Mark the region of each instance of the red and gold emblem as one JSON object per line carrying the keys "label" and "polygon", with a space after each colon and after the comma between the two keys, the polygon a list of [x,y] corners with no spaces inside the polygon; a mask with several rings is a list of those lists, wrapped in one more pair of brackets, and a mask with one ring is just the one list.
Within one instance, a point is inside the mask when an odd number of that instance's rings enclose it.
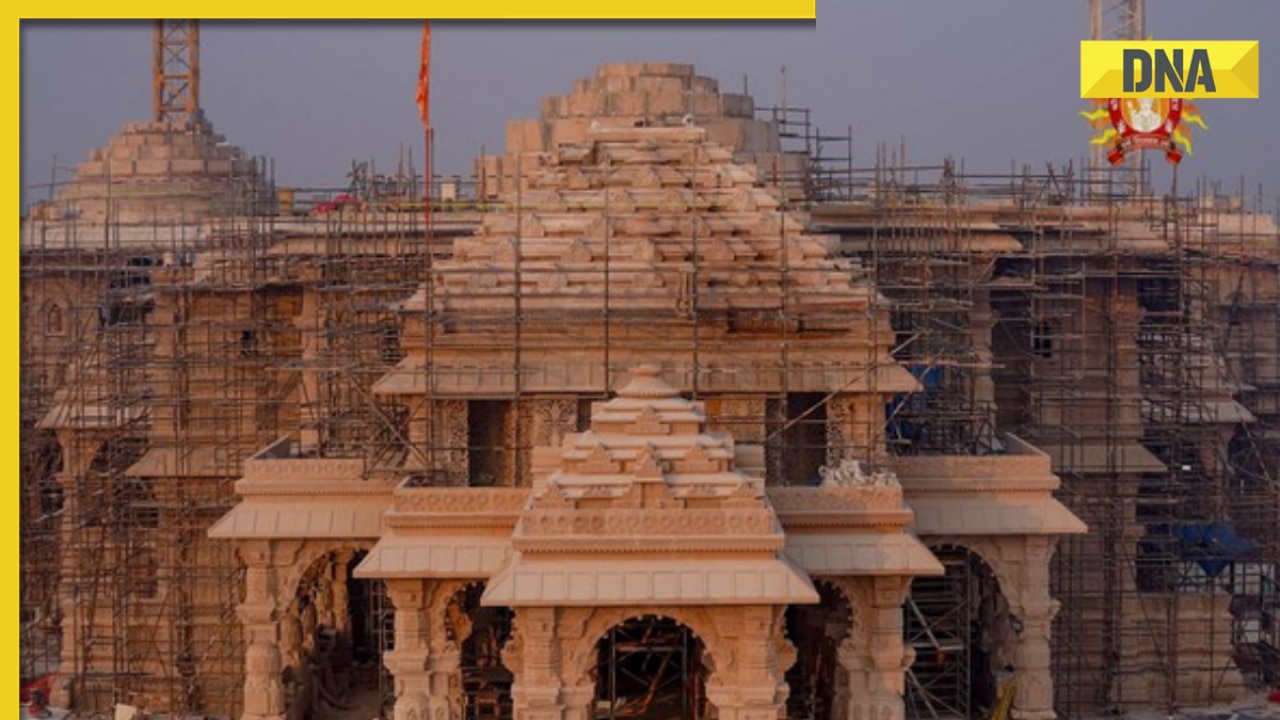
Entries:
{"label": "red and gold emblem", "polygon": [[1190,155],[1192,151],[1191,125],[1198,125],[1201,129],[1208,130],[1197,108],[1193,103],[1181,99],[1143,98],[1114,98],[1094,101],[1095,109],[1081,114],[1097,131],[1090,144],[1109,146],[1108,161],[1113,165],[1120,164],[1128,153],[1134,150],[1151,149],[1163,150],[1169,163],[1177,165],[1185,154]]}

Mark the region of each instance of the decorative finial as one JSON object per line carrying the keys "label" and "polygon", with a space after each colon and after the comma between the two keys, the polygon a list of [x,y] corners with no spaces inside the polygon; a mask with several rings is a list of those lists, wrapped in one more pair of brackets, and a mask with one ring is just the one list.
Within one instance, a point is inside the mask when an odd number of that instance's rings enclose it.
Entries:
{"label": "decorative finial", "polygon": [[678,397],[679,392],[660,377],[661,370],[658,366],[646,363],[633,368],[630,373],[630,378],[626,385],[618,390],[618,396],[625,398],[644,399],[667,398]]}

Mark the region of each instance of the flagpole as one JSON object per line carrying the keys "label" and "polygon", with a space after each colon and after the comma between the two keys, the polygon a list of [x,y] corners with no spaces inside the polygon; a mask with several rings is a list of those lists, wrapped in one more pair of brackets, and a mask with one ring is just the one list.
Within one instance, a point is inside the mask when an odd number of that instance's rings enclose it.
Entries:
{"label": "flagpole", "polygon": [[[424,313],[426,340],[426,368],[434,368],[435,316],[435,283],[433,262],[432,192],[434,135],[430,120],[429,86],[430,36],[430,20],[424,20],[418,91],[418,102],[424,130],[424,177],[423,202],[425,279],[426,299]],[[426,378],[424,403],[425,407],[426,471],[429,482],[434,483],[437,466],[435,450],[435,422],[434,379],[429,372]]]}
{"label": "flagpole", "polygon": [[424,189],[423,193],[424,205],[424,235],[426,242],[426,250],[430,254],[433,235],[432,220],[433,137],[433,129],[429,126],[424,126]]}
{"label": "flagpole", "polygon": [[432,238],[432,211],[433,149],[433,131],[430,120],[430,105],[429,94],[430,72],[430,20],[424,20],[418,90],[418,101],[424,129],[424,187],[423,191],[424,209],[424,236],[426,247],[429,254]]}

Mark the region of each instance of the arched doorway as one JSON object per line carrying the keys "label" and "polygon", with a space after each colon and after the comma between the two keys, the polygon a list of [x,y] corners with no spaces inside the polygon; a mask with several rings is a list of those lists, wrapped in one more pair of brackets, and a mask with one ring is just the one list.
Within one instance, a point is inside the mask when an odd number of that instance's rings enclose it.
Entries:
{"label": "arched doorway", "polygon": [[705,687],[708,673],[704,661],[705,645],[690,628],[670,618],[658,616],[645,616],[627,620],[611,627],[597,643],[595,689],[593,719],[600,720],[699,720],[708,717]]}
{"label": "arched doorway", "polygon": [[949,545],[930,548],[946,570],[942,576],[916,578],[912,583],[910,595],[904,607],[905,642],[915,650],[916,658],[908,673],[905,698],[907,717],[925,720],[987,717],[998,703],[1002,677],[1011,666],[1016,639],[1010,621],[1009,608],[992,570],[980,556],[964,547]]}
{"label": "arched doorway", "polygon": [[513,715],[511,690],[514,677],[503,663],[501,652],[511,636],[513,613],[510,608],[481,606],[480,600],[485,588],[484,583],[474,583],[461,588],[451,599],[446,610],[446,625],[455,640],[460,637],[460,668],[463,698],[462,720],[510,720]]}
{"label": "arched doorway", "polygon": [[817,720],[831,717],[837,686],[838,649],[852,630],[852,611],[850,602],[840,589],[828,582],[815,581],[814,585],[819,592],[820,602],[816,605],[792,605],[787,608],[785,618],[787,637],[796,649],[796,663],[785,673],[789,691],[786,708],[788,720]]}
{"label": "arched doorway", "polygon": [[392,681],[382,662],[383,654],[392,647],[394,614],[382,580],[355,579],[352,574],[367,552],[341,548],[322,555],[304,571],[281,622],[282,682],[286,700],[287,720],[321,720],[362,715],[376,718],[394,695]]}

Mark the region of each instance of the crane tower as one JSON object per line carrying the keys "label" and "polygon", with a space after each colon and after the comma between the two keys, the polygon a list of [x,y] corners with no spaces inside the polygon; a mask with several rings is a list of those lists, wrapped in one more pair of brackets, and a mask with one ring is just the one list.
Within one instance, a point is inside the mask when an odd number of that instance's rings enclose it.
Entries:
{"label": "crane tower", "polygon": [[199,28],[197,20],[156,20],[154,28],[153,54],[153,119],[157,122],[165,122],[177,125],[185,125],[201,117],[199,98],[200,75],[199,56]]}

